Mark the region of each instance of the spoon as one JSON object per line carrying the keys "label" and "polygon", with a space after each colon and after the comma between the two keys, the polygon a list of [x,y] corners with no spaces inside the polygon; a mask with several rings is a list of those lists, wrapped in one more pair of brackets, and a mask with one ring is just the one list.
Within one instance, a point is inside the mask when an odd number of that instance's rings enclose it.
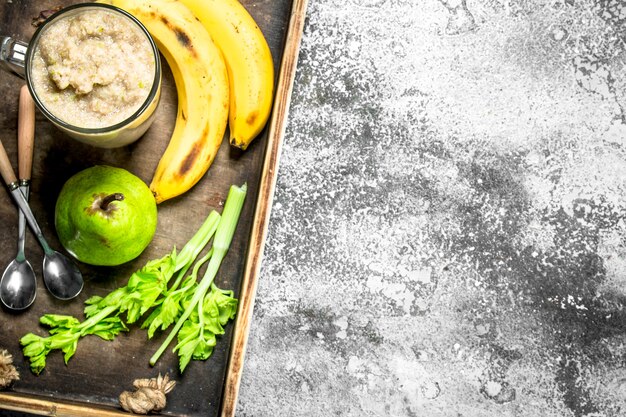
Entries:
{"label": "spoon", "polygon": [[[0,300],[8,308],[14,310],[22,310],[27,308],[35,301],[37,285],[35,273],[31,265],[25,257],[24,249],[25,237],[25,219],[22,211],[18,209],[18,249],[16,257],[6,268],[0,280]],[[34,128],[35,110],[34,103],[25,84],[20,91],[19,102],[18,134],[19,174],[19,186],[26,199],[28,199],[32,166],[32,161],[34,138]]]}
{"label": "spoon", "polygon": [[7,185],[13,198],[18,206],[24,214],[28,224],[31,228],[44,251],[43,272],[43,280],[49,292],[55,297],[62,300],[68,300],[77,296],[83,288],[83,278],[81,273],[75,264],[62,254],[50,248],[42,233],[30,208],[28,203],[19,187],[19,183],[11,166],[5,149],[0,140],[0,173]]}

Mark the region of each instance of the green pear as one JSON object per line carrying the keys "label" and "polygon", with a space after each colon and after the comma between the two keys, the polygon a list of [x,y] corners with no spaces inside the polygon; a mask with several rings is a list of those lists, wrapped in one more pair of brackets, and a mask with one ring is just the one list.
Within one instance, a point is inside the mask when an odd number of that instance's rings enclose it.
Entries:
{"label": "green pear", "polygon": [[55,226],[60,242],[67,251],[79,261],[92,265],[113,266],[122,264],[135,258],[141,254],[151,241],[155,233],[157,224],[157,208],[155,199],[148,187],[142,180],[124,169],[107,166],[95,166],[84,170],[71,177],[64,185],[58,197],[55,210]]}

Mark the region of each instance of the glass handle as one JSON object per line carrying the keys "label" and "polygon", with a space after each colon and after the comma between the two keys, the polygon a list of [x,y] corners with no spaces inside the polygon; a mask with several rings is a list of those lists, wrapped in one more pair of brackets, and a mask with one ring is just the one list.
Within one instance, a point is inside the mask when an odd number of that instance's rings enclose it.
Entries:
{"label": "glass handle", "polygon": [[14,39],[10,37],[5,36],[0,38],[0,63],[4,69],[13,72],[22,77],[25,77],[25,62],[28,44]]}

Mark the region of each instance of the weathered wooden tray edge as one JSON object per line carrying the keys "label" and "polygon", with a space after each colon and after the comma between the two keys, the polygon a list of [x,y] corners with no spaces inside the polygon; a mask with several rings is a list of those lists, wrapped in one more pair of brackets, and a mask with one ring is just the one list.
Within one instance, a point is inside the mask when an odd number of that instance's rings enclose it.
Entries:
{"label": "weathered wooden tray edge", "polygon": [[269,129],[268,140],[256,208],[249,242],[248,253],[241,288],[239,309],[233,337],[222,399],[221,417],[230,417],[235,415],[240,383],[242,375],[248,336],[252,317],[258,279],[274,193],[281,149],[293,87],[308,0],[293,0],[285,42],[275,98],[275,103]]}
{"label": "weathered wooden tray edge", "polygon": [[[269,127],[267,143],[251,232],[241,287],[239,309],[236,320],[224,385],[221,408],[221,417],[229,417],[235,415],[247,344],[254,306],[256,291],[270,215],[280,156],[297,64],[301,39],[303,31],[308,0],[293,0],[284,46],[276,90],[274,105]],[[113,417],[125,416],[129,414],[114,408],[63,401],[8,392],[0,392],[0,403],[3,409],[40,415],[53,415],[59,417]]]}

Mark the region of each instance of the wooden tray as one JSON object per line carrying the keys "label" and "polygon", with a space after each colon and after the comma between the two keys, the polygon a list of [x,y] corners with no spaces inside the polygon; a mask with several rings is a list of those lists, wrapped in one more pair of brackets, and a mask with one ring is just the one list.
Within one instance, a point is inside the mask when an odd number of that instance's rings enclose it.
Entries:
{"label": "wooden tray", "polygon": [[[80,265],[86,280],[85,288],[78,298],[68,303],[50,298],[41,280],[43,254],[32,235],[27,235],[27,255],[37,274],[39,287],[36,301],[30,309],[18,314],[0,309],[0,346],[12,353],[21,377],[9,390],[0,393],[0,408],[44,415],[69,416],[109,416],[126,415],[119,406],[117,398],[122,391],[132,389],[132,380],[166,373],[179,382],[162,414],[176,416],[234,416],[264,241],[287,114],[307,0],[242,0],[265,34],[273,54],[276,71],[276,97],[271,120],[265,130],[244,153],[230,148],[226,140],[208,173],[190,192],[159,205],[159,224],[153,242],[139,258],[118,268],[100,268]],[[241,302],[235,324],[229,325],[208,361],[193,361],[182,376],[178,371],[177,357],[169,350],[153,368],[147,362],[166,335],[148,341],[144,331],[135,326],[109,343],[94,336],[85,337],[79,343],[77,352],[66,367],[59,351],[49,354],[45,370],[38,377],[32,374],[19,346],[19,338],[30,331],[44,336],[48,332],[37,323],[43,313],[71,314],[82,319],[83,301],[93,295],[103,295],[127,282],[129,275],[150,260],[161,257],[174,247],[181,248],[197,229],[212,209],[220,211],[230,185],[248,183],[248,195],[232,245],[215,281],[222,288],[234,289]],[[38,112],[36,122],[36,137],[30,205],[50,243],[55,249],[61,249],[54,230],[54,206],[61,187],[71,175],[90,166],[101,164],[123,167],[149,182],[173,129],[176,112],[176,92],[171,74],[165,63],[162,98],[155,122],[146,135],[133,145],[113,150],[96,149],[73,141],[58,131]],[[30,21],[43,10],[75,3],[71,1],[14,1],[0,3],[1,28],[6,34],[27,41],[35,30]],[[4,99],[0,119],[0,138],[17,168],[16,126],[18,91],[23,81],[10,73],[0,72],[0,93]],[[3,270],[16,254],[17,212],[7,192],[0,191],[0,266]]]}

